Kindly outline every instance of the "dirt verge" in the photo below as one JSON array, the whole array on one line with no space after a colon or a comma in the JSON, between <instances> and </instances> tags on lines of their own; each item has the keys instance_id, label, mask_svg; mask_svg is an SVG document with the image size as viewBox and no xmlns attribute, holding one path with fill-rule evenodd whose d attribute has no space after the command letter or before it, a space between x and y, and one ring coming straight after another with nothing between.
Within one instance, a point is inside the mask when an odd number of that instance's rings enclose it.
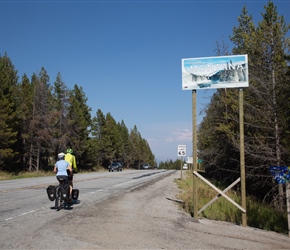
<instances>
[{"instance_id":1,"label":"dirt verge","mask_svg":"<svg viewBox=\"0 0 290 250\"><path fill-rule=\"evenodd\" d=\"M290 243L289 237L277 233L260 230L248 227L245 228L234 224L203 219L195 220L182 210L176 197L179 191L174 180L180 177L178 171L150 185L144 187L140 187L129 192L72 212L64 217L53 227L53 231L47 232L50 235L58 235L67 243L57 249L160 249L289 249ZM41 246L43 248L48 245L43 242ZM67 226L64 230L63 226L64 222Z\"/></svg>"}]
</instances>

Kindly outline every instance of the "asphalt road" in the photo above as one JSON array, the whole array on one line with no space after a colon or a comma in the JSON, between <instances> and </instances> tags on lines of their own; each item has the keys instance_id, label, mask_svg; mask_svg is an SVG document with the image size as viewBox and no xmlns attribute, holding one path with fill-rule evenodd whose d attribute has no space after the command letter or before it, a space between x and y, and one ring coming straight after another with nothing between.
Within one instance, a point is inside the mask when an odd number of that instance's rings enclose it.
<instances>
[{"instance_id":1,"label":"asphalt road","mask_svg":"<svg viewBox=\"0 0 290 250\"><path fill-rule=\"evenodd\" d=\"M168 175L169 171L142 171L144 170L132 171L114 172L100 172L85 174L74 174L74 187L80 189L80 196L79 201L72 206L72 209L77 209L81 207L85 204L93 204L114 195L129 191L133 188L164 175ZM0 209L0 221L7 221L24 215L29 213L33 213L54 206L54 203L49 201L45 191L48 185L57 185L58 182L54 176L50 177L45 177L22 179L14 180L0 181L1 208Z\"/></svg>"},{"instance_id":2,"label":"asphalt road","mask_svg":"<svg viewBox=\"0 0 290 250\"><path fill-rule=\"evenodd\" d=\"M288 236L248 227L243 227L229 223L209 220L202 218L194 220L179 207L180 202L177 197L179 191L174 180L180 177L180 171L143 170L141 171L128 171L107 173L76 174L75 179L75 187L80 190L79 201L74 203L71 209L57 211L51 208L54 204L47 199L45 188L51 184L56 184L55 177L47 177L8 181L0 181L0 195L1 199L0 214L0 249L7 249L290 249L290 240Z\"/></svg>"}]
</instances>

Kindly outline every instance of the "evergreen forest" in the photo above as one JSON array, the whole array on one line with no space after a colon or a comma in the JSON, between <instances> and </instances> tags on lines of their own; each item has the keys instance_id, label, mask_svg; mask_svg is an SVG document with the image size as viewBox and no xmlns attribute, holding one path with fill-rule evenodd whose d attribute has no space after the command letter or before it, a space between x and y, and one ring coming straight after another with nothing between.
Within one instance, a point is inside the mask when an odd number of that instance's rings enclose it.
<instances>
[{"instance_id":1,"label":"evergreen forest","mask_svg":"<svg viewBox=\"0 0 290 250\"><path fill-rule=\"evenodd\" d=\"M285 22L284 17L279 15L277 9L273 2L269 1L265 6L259 22L255 22L244 5L238 20L237 25L233 27L233 32L230 38L232 50L224 41L217 43L216 56L248 54L249 87L243 89L244 131L244 138L246 185L247 194L256 198L260 201L269 204L280 211L286 211L286 185L276 183L269 170L270 166L290 166L290 85L289 48L290 44L289 35L289 25ZM198 158L202 159L207 175L212 179L226 186L240 177L240 144L239 111L239 89L217 89L205 110L205 116L198 129Z\"/></svg>"},{"instance_id":2,"label":"evergreen forest","mask_svg":"<svg viewBox=\"0 0 290 250\"><path fill-rule=\"evenodd\" d=\"M155 160L148 143L141 135L136 126L129 131L123 120L117 123L110 113L104 114L99 108L94 117L91 117L91 109L87 104L87 98L81 86L74 85L73 89L68 89L59 72L52 85L46 70L43 66L38 74L33 74L30 80L26 73L19 79L16 69L6 52L0 59L0 142L0 170L13 173L28 171L52 171L58 153L65 152L67 148L72 148L77 160L78 170L94 170L98 168L106 168L112 161L121 161L124 168L140 168L143 163L148 163L152 166L156 165Z\"/></svg>"}]
</instances>

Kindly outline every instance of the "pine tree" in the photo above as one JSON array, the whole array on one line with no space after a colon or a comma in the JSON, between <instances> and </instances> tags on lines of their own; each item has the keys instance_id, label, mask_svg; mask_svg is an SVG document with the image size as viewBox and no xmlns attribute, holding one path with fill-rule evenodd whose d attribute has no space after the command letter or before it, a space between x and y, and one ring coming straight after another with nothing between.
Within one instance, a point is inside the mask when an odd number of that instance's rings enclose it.
<instances>
[{"instance_id":1,"label":"pine tree","mask_svg":"<svg viewBox=\"0 0 290 250\"><path fill-rule=\"evenodd\" d=\"M146 139L142 138L141 143L140 141L141 145L141 153L142 151L141 156L142 162L145 163L149 164L151 166L155 165L155 161L154 163L155 158L154 155L153 155L148 142Z\"/></svg>"},{"instance_id":2,"label":"pine tree","mask_svg":"<svg viewBox=\"0 0 290 250\"><path fill-rule=\"evenodd\" d=\"M284 100L290 93L285 91L285 85L287 69L287 65L285 59L285 50L289 45L286 44L286 37L289 27L285 23L283 16L278 16L277 8L273 3L269 1L267 6L265 6L265 13L262 14L263 20L259 24L256 34L256 52L257 58L255 75L259 85L260 95L263 95L263 112L267 117L265 125L263 129L267 144L261 144L260 146L265 154L268 164L280 166L285 164L288 159L283 159L282 156L285 151L283 145L281 144L284 115ZM278 207L281 211L283 208L283 190L281 184L279 187L279 203Z\"/></svg>"},{"instance_id":3,"label":"pine tree","mask_svg":"<svg viewBox=\"0 0 290 250\"><path fill-rule=\"evenodd\" d=\"M5 53L4 57L0 56L0 107L1 105L0 114L0 169L8 170L12 170L14 167L9 166L9 162L12 162L14 157L17 152L15 152L15 145L17 138L17 117L15 101L15 96L14 96L18 79L17 72L14 67L9 57Z\"/></svg>"},{"instance_id":4,"label":"pine tree","mask_svg":"<svg viewBox=\"0 0 290 250\"><path fill-rule=\"evenodd\" d=\"M245 5L242 9L242 13L241 14L238 18L238 27L234 27L233 30L233 34L230 38L232 42L235 46L232 50L233 54L252 54L251 52L254 50L253 45L254 41L253 41L255 33L255 26L253 22L252 15L248 15L248 11ZM250 61L251 60L251 56L249 56L248 60Z\"/></svg>"},{"instance_id":5,"label":"pine tree","mask_svg":"<svg viewBox=\"0 0 290 250\"><path fill-rule=\"evenodd\" d=\"M98 109L95 116L93 117L92 121L91 132L91 136L89 150L89 155L90 155L92 159L92 163L98 165L96 166L100 166L103 165L105 158L105 150L104 146L103 139L104 132L103 132L105 124L105 116L101 110L102 109Z\"/></svg>"},{"instance_id":6,"label":"pine tree","mask_svg":"<svg viewBox=\"0 0 290 250\"><path fill-rule=\"evenodd\" d=\"M29 80L29 79L25 73L22 78L22 80L19 86L18 87L18 110L17 108L19 119L20 117L20 125L19 137L20 150L19 150L22 160L21 158L22 166L22 170L25 171L26 169L27 162L29 157L29 128L32 117L33 103L33 87Z\"/></svg>"},{"instance_id":7,"label":"pine tree","mask_svg":"<svg viewBox=\"0 0 290 250\"><path fill-rule=\"evenodd\" d=\"M143 162L142 161L142 153L141 142L142 138L141 135L138 130L136 125L134 125L134 127L130 132L130 141L132 150L131 153L133 163L139 170Z\"/></svg>"},{"instance_id":8,"label":"pine tree","mask_svg":"<svg viewBox=\"0 0 290 250\"><path fill-rule=\"evenodd\" d=\"M105 124L103 132L103 136L102 140L104 144L105 159L109 161L109 162L116 161L120 161L120 149L121 145L120 134L115 120L110 113L107 113L105 120Z\"/></svg>"},{"instance_id":9,"label":"pine tree","mask_svg":"<svg viewBox=\"0 0 290 250\"><path fill-rule=\"evenodd\" d=\"M89 143L89 133L90 133L89 129L91 125L91 113L90 115L91 108L87 104L87 98L84 93L82 87L78 87L77 85L74 85L74 89L70 91L70 96L69 100L70 104L68 110L68 114L67 119L68 117L69 139L69 143L67 146L73 149L75 156L76 154L77 161L81 161L82 158L84 162L88 151Z\"/></svg>"},{"instance_id":10,"label":"pine tree","mask_svg":"<svg viewBox=\"0 0 290 250\"><path fill-rule=\"evenodd\" d=\"M48 159L51 152L52 131L51 122L51 91L49 83L49 76L43 66L38 76L33 74L31 82L33 86L33 103L32 114L29 129L29 164L29 171L36 170L41 170L43 167L48 165Z\"/></svg>"},{"instance_id":11,"label":"pine tree","mask_svg":"<svg viewBox=\"0 0 290 250\"><path fill-rule=\"evenodd\" d=\"M55 158L60 151L65 152L66 148L69 143L69 127L67 117L69 106L69 91L67 87L63 81L60 72L59 72L54 83L54 88L53 99L54 97L51 121L53 126L54 144L52 148L56 149L54 150Z\"/></svg>"},{"instance_id":12,"label":"pine tree","mask_svg":"<svg viewBox=\"0 0 290 250\"><path fill-rule=\"evenodd\" d=\"M128 167L129 167L132 160L132 157L130 153L132 149L130 142L129 133L129 131L125 124L126 123L122 120L120 124L118 123L119 130L120 134L121 142L122 142L120 152L121 160L123 164L123 166Z\"/></svg>"}]
</instances>

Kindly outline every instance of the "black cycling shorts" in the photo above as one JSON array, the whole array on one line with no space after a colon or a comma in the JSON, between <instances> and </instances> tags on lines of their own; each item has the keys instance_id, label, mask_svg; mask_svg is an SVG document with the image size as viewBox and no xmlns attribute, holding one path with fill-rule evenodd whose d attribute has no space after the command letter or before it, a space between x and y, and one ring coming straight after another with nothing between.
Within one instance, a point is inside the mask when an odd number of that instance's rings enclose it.
<instances>
[{"instance_id":1,"label":"black cycling shorts","mask_svg":"<svg viewBox=\"0 0 290 250\"><path fill-rule=\"evenodd\" d=\"M60 179L64 179L65 184L67 184L69 181L68 176L60 175L61 176L56 176L57 180L60 181Z\"/></svg>"}]
</instances>

